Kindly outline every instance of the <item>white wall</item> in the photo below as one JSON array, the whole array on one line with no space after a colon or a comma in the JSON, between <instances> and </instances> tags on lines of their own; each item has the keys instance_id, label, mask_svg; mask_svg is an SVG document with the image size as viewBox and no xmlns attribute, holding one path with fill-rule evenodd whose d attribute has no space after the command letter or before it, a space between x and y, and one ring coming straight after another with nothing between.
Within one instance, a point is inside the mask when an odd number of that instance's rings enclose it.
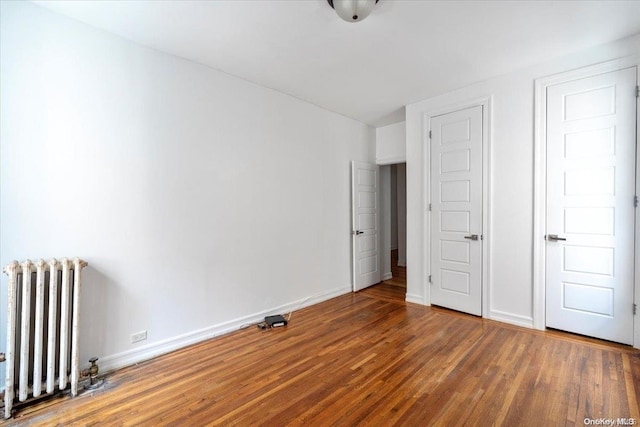
<instances>
[{"instance_id":1,"label":"white wall","mask_svg":"<svg viewBox=\"0 0 640 427\"><path fill-rule=\"evenodd\" d=\"M401 122L392 125L376 128L376 165L391 165L390 174L391 207L389 228L390 226L390 243L389 250L398 248L398 264L406 267L406 175L404 162L406 162L406 122ZM381 229L383 233L387 230L387 224L383 222ZM387 249L383 246L383 257L386 256ZM384 268L381 273L385 274ZM385 258L381 258L384 263Z\"/></svg>"},{"instance_id":2,"label":"white wall","mask_svg":"<svg viewBox=\"0 0 640 427\"><path fill-rule=\"evenodd\" d=\"M388 164L406 162L406 122L401 122L394 124L376 128L376 164Z\"/></svg>"},{"instance_id":3,"label":"white wall","mask_svg":"<svg viewBox=\"0 0 640 427\"><path fill-rule=\"evenodd\" d=\"M407 300L416 302L429 303L429 297L426 282L428 271L425 236L426 182L425 178L423 121L430 113L483 97L492 96L491 154L490 159L491 186L489 198L490 229L483 232L489 240L490 256L488 291L489 318L532 327L532 269L533 191L534 79L541 77L633 54L640 51L640 34L636 36L466 87L462 89L407 106L407 151L408 253L408 283Z\"/></svg>"},{"instance_id":4,"label":"white wall","mask_svg":"<svg viewBox=\"0 0 640 427\"><path fill-rule=\"evenodd\" d=\"M91 355L100 356L103 368L112 368L232 329L268 314L350 291L350 160L374 162L374 131L368 126L293 98L176 57L148 49L24 2L1 2L1 160L0 259L3 266L14 259L79 256L87 260L82 314L81 359L84 364ZM129 334L147 329L148 341L130 345ZM2 292L6 299L6 277L2 278Z\"/></svg>"}]
</instances>

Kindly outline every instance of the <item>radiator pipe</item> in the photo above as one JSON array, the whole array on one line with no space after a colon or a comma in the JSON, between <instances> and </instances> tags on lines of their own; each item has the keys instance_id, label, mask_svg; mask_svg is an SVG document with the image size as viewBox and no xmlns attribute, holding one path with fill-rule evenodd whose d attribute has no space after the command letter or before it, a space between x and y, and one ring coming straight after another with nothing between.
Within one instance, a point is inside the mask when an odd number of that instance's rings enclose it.
<instances>
[{"instance_id":1,"label":"radiator pipe","mask_svg":"<svg viewBox=\"0 0 640 427\"><path fill-rule=\"evenodd\" d=\"M84 370L80 372L80 377L86 377L88 376L90 380L89 384L85 386L85 389L90 389L88 390L94 389L102 385L103 380L98 380L99 367L97 363L98 359L97 357L93 357L88 361L92 364L89 368Z\"/></svg>"}]
</instances>

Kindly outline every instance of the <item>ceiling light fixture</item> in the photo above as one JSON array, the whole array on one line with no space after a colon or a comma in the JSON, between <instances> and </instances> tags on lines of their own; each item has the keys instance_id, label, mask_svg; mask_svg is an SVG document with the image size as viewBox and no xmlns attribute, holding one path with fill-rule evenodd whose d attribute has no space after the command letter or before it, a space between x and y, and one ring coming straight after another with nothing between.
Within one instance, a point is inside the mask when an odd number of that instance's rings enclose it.
<instances>
[{"instance_id":1,"label":"ceiling light fixture","mask_svg":"<svg viewBox=\"0 0 640 427\"><path fill-rule=\"evenodd\" d=\"M371 12L379 0L327 0L329 4L344 21L351 22L359 22L366 18Z\"/></svg>"}]
</instances>

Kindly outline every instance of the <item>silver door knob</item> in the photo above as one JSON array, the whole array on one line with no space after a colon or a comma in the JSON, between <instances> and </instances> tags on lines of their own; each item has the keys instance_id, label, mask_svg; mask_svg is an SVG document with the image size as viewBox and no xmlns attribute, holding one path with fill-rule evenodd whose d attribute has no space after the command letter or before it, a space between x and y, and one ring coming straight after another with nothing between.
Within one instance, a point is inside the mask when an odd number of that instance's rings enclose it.
<instances>
[{"instance_id":1,"label":"silver door knob","mask_svg":"<svg viewBox=\"0 0 640 427\"><path fill-rule=\"evenodd\" d=\"M463 237L466 239L477 241L478 239L478 235L476 234L471 234L473 235L465 236Z\"/></svg>"},{"instance_id":2,"label":"silver door knob","mask_svg":"<svg viewBox=\"0 0 640 427\"><path fill-rule=\"evenodd\" d=\"M545 236L546 240L551 241L565 241L568 239L557 236L559 235L554 234L549 234Z\"/></svg>"}]
</instances>

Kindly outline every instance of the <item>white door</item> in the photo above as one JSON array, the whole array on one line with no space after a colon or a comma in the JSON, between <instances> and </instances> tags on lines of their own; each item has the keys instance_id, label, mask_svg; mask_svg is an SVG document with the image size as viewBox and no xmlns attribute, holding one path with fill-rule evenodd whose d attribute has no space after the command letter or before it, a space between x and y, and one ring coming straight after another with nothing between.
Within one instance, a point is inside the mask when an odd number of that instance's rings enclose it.
<instances>
[{"instance_id":1,"label":"white door","mask_svg":"<svg viewBox=\"0 0 640 427\"><path fill-rule=\"evenodd\" d=\"M476 315L482 315L482 148L482 106L477 106L431 118L431 175L431 277L431 303L456 310Z\"/></svg>"},{"instance_id":2,"label":"white door","mask_svg":"<svg viewBox=\"0 0 640 427\"><path fill-rule=\"evenodd\" d=\"M357 291L380 282L381 275L379 265L379 214L378 191L379 175L378 166L367 163L352 161L352 246L353 290Z\"/></svg>"},{"instance_id":3,"label":"white door","mask_svg":"<svg viewBox=\"0 0 640 427\"><path fill-rule=\"evenodd\" d=\"M634 226L634 217L636 137L636 67L547 87L547 131L546 294L546 326L627 344L633 343Z\"/></svg>"}]
</instances>

